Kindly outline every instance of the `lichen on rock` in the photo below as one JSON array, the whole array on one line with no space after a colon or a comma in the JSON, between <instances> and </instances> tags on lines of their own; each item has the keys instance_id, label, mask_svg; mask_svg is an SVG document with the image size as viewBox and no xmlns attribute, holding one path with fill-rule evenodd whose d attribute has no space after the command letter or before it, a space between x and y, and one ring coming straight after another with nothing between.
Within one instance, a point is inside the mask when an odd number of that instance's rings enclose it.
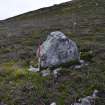
<instances>
[{"instance_id":1,"label":"lichen on rock","mask_svg":"<svg viewBox=\"0 0 105 105\"><path fill-rule=\"evenodd\" d=\"M41 67L47 68L45 67L51 67L63 64L64 63L66 63L71 61L78 60L78 62L80 58L78 49L76 43L70 39L63 33L59 31L54 31L56 32L51 32L48 36L46 40L44 41L40 47L40 51Z\"/></svg>"}]
</instances>

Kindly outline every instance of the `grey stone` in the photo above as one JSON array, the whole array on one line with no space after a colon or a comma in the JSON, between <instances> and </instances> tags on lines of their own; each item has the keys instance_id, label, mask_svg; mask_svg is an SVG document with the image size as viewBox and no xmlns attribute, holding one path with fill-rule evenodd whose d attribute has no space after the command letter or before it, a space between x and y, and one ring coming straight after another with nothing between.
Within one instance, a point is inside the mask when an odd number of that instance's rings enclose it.
<instances>
[{"instance_id":1,"label":"grey stone","mask_svg":"<svg viewBox=\"0 0 105 105\"><path fill-rule=\"evenodd\" d=\"M42 76L45 77L50 75L50 73L51 75L50 70L45 70L41 71Z\"/></svg>"},{"instance_id":2,"label":"grey stone","mask_svg":"<svg viewBox=\"0 0 105 105\"><path fill-rule=\"evenodd\" d=\"M42 45L40 47L40 52L41 63L41 67L51 67L59 65L65 63L75 60L78 60L78 62L80 58L77 46L75 42L70 39L61 32L59 31L54 31L56 32L51 32L48 36L46 41L44 41ZM39 53L38 49L39 50L38 48L37 53L38 51Z\"/></svg>"},{"instance_id":3,"label":"grey stone","mask_svg":"<svg viewBox=\"0 0 105 105\"><path fill-rule=\"evenodd\" d=\"M80 69L85 66L88 66L89 65L88 62L86 62L83 60L78 61L81 63L79 64L74 66L75 69Z\"/></svg>"},{"instance_id":4,"label":"grey stone","mask_svg":"<svg viewBox=\"0 0 105 105\"><path fill-rule=\"evenodd\" d=\"M81 100L81 105L91 105L90 99L87 98L89 97L86 97Z\"/></svg>"},{"instance_id":5,"label":"grey stone","mask_svg":"<svg viewBox=\"0 0 105 105\"><path fill-rule=\"evenodd\" d=\"M49 105L58 105L54 102L53 102Z\"/></svg>"},{"instance_id":6,"label":"grey stone","mask_svg":"<svg viewBox=\"0 0 105 105\"><path fill-rule=\"evenodd\" d=\"M86 62L83 60L78 61L81 63L79 64L84 64Z\"/></svg>"},{"instance_id":7,"label":"grey stone","mask_svg":"<svg viewBox=\"0 0 105 105\"><path fill-rule=\"evenodd\" d=\"M80 69L84 66L82 65L75 65L74 69L75 68L76 69Z\"/></svg>"},{"instance_id":8,"label":"grey stone","mask_svg":"<svg viewBox=\"0 0 105 105\"><path fill-rule=\"evenodd\" d=\"M96 98L97 98L97 96L98 90L94 90L93 94L91 96L87 96L83 98L80 98L78 101L80 102L76 102L70 105L94 105L91 103L94 103Z\"/></svg>"},{"instance_id":9,"label":"grey stone","mask_svg":"<svg viewBox=\"0 0 105 105\"><path fill-rule=\"evenodd\" d=\"M34 72L39 72L40 71L39 68L34 68L31 64L30 67L28 70Z\"/></svg>"},{"instance_id":10,"label":"grey stone","mask_svg":"<svg viewBox=\"0 0 105 105\"><path fill-rule=\"evenodd\" d=\"M54 77L57 78L59 71L61 71L61 68L56 68L58 69L54 69L53 72Z\"/></svg>"}]
</instances>

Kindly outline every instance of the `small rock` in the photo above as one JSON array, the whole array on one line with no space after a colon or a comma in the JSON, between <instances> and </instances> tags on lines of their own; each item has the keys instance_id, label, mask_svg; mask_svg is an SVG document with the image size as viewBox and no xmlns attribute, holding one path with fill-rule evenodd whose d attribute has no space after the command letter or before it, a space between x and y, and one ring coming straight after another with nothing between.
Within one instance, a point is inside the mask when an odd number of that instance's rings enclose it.
<instances>
[{"instance_id":1,"label":"small rock","mask_svg":"<svg viewBox=\"0 0 105 105\"><path fill-rule=\"evenodd\" d=\"M6 105L8 104L4 104L3 102L0 102L0 105Z\"/></svg>"},{"instance_id":2,"label":"small rock","mask_svg":"<svg viewBox=\"0 0 105 105\"><path fill-rule=\"evenodd\" d=\"M57 105L55 104L57 103L53 102L49 105Z\"/></svg>"},{"instance_id":3,"label":"small rock","mask_svg":"<svg viewBox=\"0 0 105 105\"><path fill-rule=\"evenodd\" d=\"M51 70L44 70L42 71L41 72L42 76L45 77L51 74L50 71Z\"/></svg>"},{"instance_id":4,"label":"small rock","mask_svg":"<svg viewBox=\"0 0 105 105\"><path fill-rule=\"evenodd\" d=\"M39 68L34 68L31 64L29 70L30 71L35 72L39 72L40 71Z\"/></svg>"},{"instance_id":5,"label":"small rock","mask_svg":"<svg viewBox=\"0 0 105 105\"><path fill-rule=\"evenodd\" d=\"M54 77L57 77L58 74L61 69L62 68L58 68L54 70L53 69L53 73Z\"/></svg>"},{"instance_id":6,"label":"small rock","mask_svg":"<svg viewBox=\"0 0 105 105\"><path fill-rule=\"evenodd\" d=\"M98 90L95 90L91 96L87 96L83 98L81 98L78 100L79 101L72 104L70 105L92 105L92 102L93 104L97 96Z\"/></svg>"},{"instance_id":7,"label":"small rock","mask_svg":"<svg viewBox=\"0 0 105 105\"><path fill-rule=\"evenodd\" d=\"M88 63L83 64L86 66L87 66L90 64Z\"/></svg>"},{"instance_id":8,"label":"small rock","mask_svg":"<svg viewBox=\"0 0 105 105\"><path fill-rule=\"evenodd\" d=\"M94 91L92 95L93 98L96 98L98 93L100 92L98 90L94 90Z\"/></svg>"},{"instance_id":9,"label":"small rock","mask_svg":"<svg viewBox=\"0 0 105 105\"><path fill-rule=\"evenodd\" d=\"M74 66L75 69L79 69L83 67L84 66L88 66L89 64L90 63L83 61L85 60L80 60L80 62L79 60L80 64Z\"/></svg>"},{"instance_id":10,"label":"small rock","mask_svg":"<svg viewBox=\"0 0 105 105\"><path fill-rule=\"evenodd\" d=\"M75 104L70 104L73 105L83 105L80 103L73 103Z\"/></svg>"},{"instance_id":11,"label":"small rock","mask_svg":"<svg viewBox=\"0 0 105 105\"><path fill-rule=\"evenodd\" d=\"M102 91L97 91L96 89L95 94L96 92L96 97L99 97L105 99L105 91L100 90ZM94 94L93 95L94 97Z\"/></svg>"},{"instance_id":12,"label":"small rock","mask_svg":"<svg viewBox=\"0 0 105 105\"><path fill-rule=\"evenodd\" d=\"M73 68L77 69L81 69L83 65L77 65Z\"/></svg>"},{"instance_id":13,"label":"small rock","mask_svg":"<svg viewBox=\"0 0 105 105\"><path fill-rule=\"evenodd\" d=\"M83 60L78 61L81 63L79 64L84 64L86 62Z\"/></svg>"},{"instance_id":14,"label":"small rock","mask_svg":"<svg viewBox=\"0 0 105 105\"><path fill-rule=\"evenodd\" d=\"M82 105L91 105L91 104L89 100L85 98L85 99L80 100L82 101L81 104Z\"/></svg>"}]
</instances>

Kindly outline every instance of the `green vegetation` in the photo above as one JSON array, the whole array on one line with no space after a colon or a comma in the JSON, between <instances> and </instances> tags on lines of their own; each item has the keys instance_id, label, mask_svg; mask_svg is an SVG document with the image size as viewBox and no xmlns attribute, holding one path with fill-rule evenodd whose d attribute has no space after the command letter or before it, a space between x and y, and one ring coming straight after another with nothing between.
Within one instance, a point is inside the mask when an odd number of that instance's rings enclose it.
<instances>
[{"instance_id":1,"label":"green vegetation","mask_svg":"<svg viewBox=\"0 0 105 105\"><path fill-rule=\"evenodd\" d=\"M88 52L83 51L85 52L80 52L80 58L86 61L92 61L93 55L92 51L86 51Z\"/></svg>"},{"instance_id":2,"label":"green vegetation","mask_svg":"<svg viewBox=\"0 0 105 105\"><path fill-rule=\"evenodd\" d=\"M21 104L21 105L25 103L25 104L30 105L35 104L37 100L37 98L42 97L46 97L46 94L45 94L47 91L44 85L44 83L46 79L40 76L39 74L28 72L27 68L20 68L16 67L16 64L14 68L14 64L13 62L11 63L2 64L2 69L0 71L0 100L4 102L5 104L12 105L16 105Z\"/></svg>"},{"instance_id":3,"label":"green vegetation","mask_svg":"<svg viewBox=\"0 0 105 105\"><path fill-rule=\"evenodd\" d=\"M105 66L104 62L99 61L97 64L97 61L95 60L95 56L92 62L88 65L90 66L85 66L82 68L78 70L76 70L70 67L68 68L63 68L61 72L60 73L61 75L56 82L53 81L53 77L51 76L47 77L43 77L38 73L29 72L27 66L21 67L20 68L17 64L17 62L12 61L8 63L5 63L0 66L1 67L0 72L0 97L1 101L9 105L16 105L21 104L19 105L27 104L31 105L41 101L47 104L53 102L51 101L56 101L58 105L64 105L64 103L69 104L79 97L83 97L92 94L93 90L97 89L100 90L104 90L105 86ZM101 103L99 104L102 105L100 100L97 100L97 103ZM38 99L41 98L41 100Z\"/></svg>"}]
</instances>

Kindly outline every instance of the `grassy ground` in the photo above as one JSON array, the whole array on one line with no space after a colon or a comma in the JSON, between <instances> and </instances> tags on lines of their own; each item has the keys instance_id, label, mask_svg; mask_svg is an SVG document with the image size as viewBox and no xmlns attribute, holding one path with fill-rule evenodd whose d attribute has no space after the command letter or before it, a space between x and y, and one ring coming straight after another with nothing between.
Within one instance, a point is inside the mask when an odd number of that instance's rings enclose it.
<instances>
[{"instance_id":1,"label":"grassy ground","mask_svg":"<svg viewBox=\"0 0 105 105\"><path fill-rule=\"evenodd\" d=\"M18 63L15 61L10 61L9 63L5 63L0 65L0 101L3 102L8 105L37 105L45 103L47 105L54 101L58 104L56 105L69 105L73 102L80 97L84 97L88 95L91 95L94 90L96 89L100 90L104 90L105 88L105 67L103 55L95 55L95 51L93 54L94 55L93 58L87 58L87 54L86 56L81 55L81 56L89 61L89 65L87 66L82 67L82 68L77 70L73 68L69 67L69 68L64 67L60 73L61 74L58 79L56 79L54 80L53 76L43 77L38 73L29 72L28 69L27 62L23 63L25 65L20 65L23 61L18 62ZM98 99L96 105L104 105L104 103L105 103L103 99ZM81 50L83 54L86 54L86 47L85 50Z\"/></svg>"}]
</instances>

